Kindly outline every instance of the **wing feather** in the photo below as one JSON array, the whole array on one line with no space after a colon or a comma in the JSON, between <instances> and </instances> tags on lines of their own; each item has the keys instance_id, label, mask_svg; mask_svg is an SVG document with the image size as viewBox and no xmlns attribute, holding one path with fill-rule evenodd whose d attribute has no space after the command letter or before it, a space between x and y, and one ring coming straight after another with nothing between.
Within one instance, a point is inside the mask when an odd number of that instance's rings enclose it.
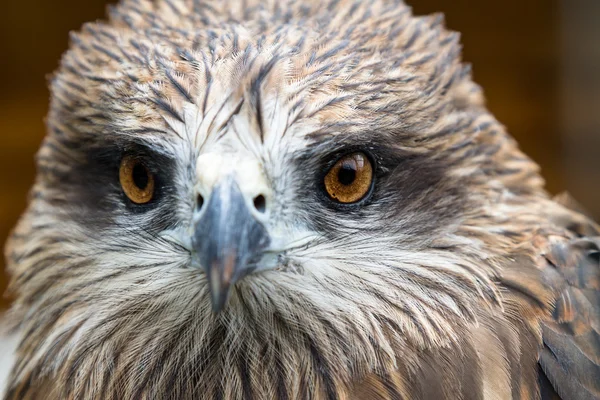
<instances>
[{"instance_id":1,"label":"wing feather","mask_svg":"<svg viewBox=\"0 0 600 400\"><path fill-rule=\"evenodd\" d=\"M550 246L544 256L553 275L553 283L559 282L557 289L557 297L552 318L542 321L543 348L539 357L539 362L543 376L540 380L542 384L542 398L555 399L554 394L542 383L549 382L556 393L564 400L577 400L600 399L600 236L586 237L574 227L583 225L573 223L570 228L576 236L568 241L558 241ZM591 225L586 225L587 234ZM596 230L595 234L600 235Z\"/></svg>"}]
</instances>

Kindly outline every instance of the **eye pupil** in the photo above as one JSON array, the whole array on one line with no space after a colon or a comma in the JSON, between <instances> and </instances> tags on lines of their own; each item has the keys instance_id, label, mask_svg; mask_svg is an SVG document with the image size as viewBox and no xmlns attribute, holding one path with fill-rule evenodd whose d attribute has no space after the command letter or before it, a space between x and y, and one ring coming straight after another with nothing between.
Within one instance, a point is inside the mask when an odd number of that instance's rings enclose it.
<instances>
[{"instance_id":1,"label":"eye pupil","mask_svg":"<svg viewBox=\"0 0 600 400\"><path fill-rule=\"evenodd\" d=\"M347 186L351 185L355 181L356 177L356 169L354 165L349 165L349 163L345 163L339 170L338 175L338 180L342 185Z\"/></svg>"},{"instance_id":2,"label":"eye pupil","mask_svg":"<svg viewBox=\"0 0 600 400\"><path fill-rule=\"evenodd\" d=\"M143 190L147 188L149 181L148 171L146 169L142 164L138 164L134 166L132 173L133 182L139 189Z\"/></svg>"}]
</instances>

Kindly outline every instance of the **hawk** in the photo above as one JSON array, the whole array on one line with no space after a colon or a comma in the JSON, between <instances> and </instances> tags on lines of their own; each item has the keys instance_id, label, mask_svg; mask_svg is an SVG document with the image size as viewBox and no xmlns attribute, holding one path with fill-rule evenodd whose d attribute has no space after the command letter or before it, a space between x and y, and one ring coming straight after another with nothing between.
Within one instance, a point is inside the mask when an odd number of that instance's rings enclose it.
<instances>
[{"instance_id":1,"label":"hawk","mask_svg":"<svg viewBox=\"0 0 600 400\"><path fill-rule=\"evenodd\" d=\"M483 96L462 60L458 34L446 30L441 15L418 17L400 0L125 0L110 9L108 21L88 24L71 37L71 45L51 83L51 100L46 137L37 156L38 173L28 208L10 238L6 252L15 302L9 315L20 335L5 399L330 399L594 399L600 397L600 228L566 198L550 199L538 169L485 107Z\"/></svg>"}]
</instances>

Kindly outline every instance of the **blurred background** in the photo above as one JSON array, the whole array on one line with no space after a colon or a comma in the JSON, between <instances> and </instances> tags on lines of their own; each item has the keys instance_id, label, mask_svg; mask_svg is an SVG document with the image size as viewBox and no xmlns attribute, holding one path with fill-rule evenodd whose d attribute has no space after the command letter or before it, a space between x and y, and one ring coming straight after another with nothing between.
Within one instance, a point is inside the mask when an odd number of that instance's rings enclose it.
<instances>
[{"instance_id":1,"label":"blurred background","mask_svg":"<svg viewBox=\"0 0 600 400\"><path fill-rule=\"evenodd\" d=\"M458 0L407 0L418 14L444 11L449 29L461 32L464 49L464 59L474 65L474 78L485 90L489 108L517 139L526 153L540 164L550 192L555 193L568 190L596 219L600 221L600 23L600 0L514 0L492 1ZM44 134L43 119L47 111L48 96L46 78L57 66L61 55L68 45L68 32L79 28L84 22L103 18L107 0L24 0L3 2L0 24L0 243L4 241L26 205L27 192L34 178L34 154ZM0 274L0 291L4 292L6 277ZM4 258L0 262L0 272L4 269Z\"/></svg>"}]
</instances>

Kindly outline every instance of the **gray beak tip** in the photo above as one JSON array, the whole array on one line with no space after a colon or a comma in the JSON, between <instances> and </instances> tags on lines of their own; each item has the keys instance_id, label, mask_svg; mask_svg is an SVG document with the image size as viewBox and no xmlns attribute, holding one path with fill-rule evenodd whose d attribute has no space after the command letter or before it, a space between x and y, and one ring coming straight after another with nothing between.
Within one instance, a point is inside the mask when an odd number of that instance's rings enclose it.
<instances>
[{"instance_id":1,"label":"gray beak tip","mask_svg":"<svg viewBox=\"0 0 600 400\"><path fill-rule=\"evenodd\" d=\"M225 308L228 298L228 289L227 289L223 292L218 294L213 292L212 297L212 310L214 314L219 314Z\"/></svg>"}]
</instances>

